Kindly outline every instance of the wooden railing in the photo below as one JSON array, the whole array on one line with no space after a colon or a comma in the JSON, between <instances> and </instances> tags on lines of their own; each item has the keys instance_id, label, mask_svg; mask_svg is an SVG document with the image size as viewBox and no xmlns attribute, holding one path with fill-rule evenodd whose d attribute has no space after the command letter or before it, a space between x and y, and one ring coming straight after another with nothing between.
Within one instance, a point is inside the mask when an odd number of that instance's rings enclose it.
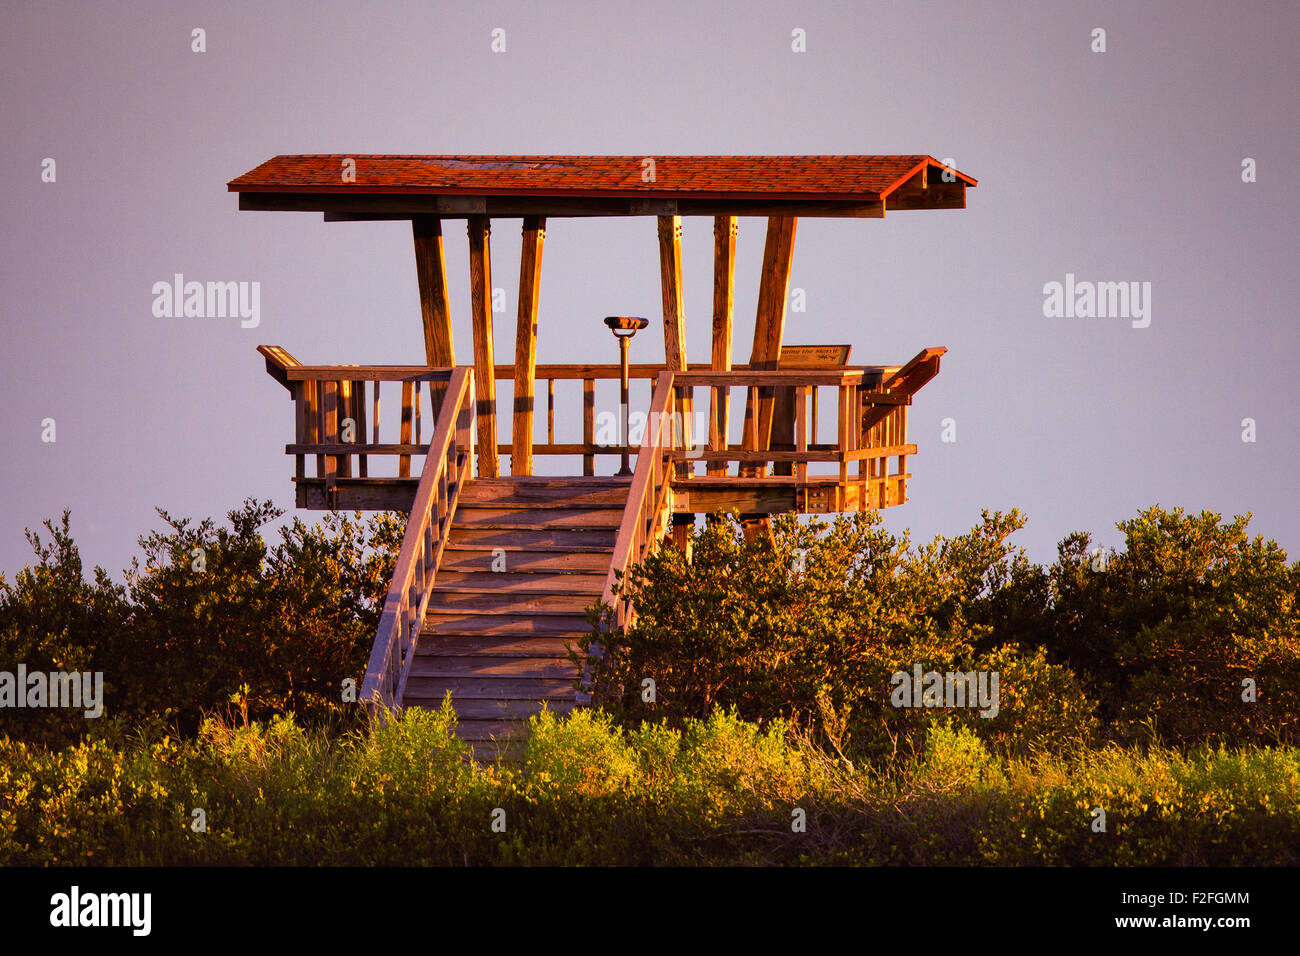
<instances>
[{"instance_id":1,"label":"wooden railing","mask_svg":"<svg viewBox=\"0 0 1300 956\"><path fill-rule=\"evenodd\" d=\"M679 405L692 399L696 386L709 390L714 408L727 402L730 389L741 388L749 392L742 444L731 445L719 429L710 428L707 436L696 434L694 447L672 447L670 457L678 464L677 480L693 487L729 486L760 483L766 486L792 485L797 490L799 511L863 510L899 503L905 499L906 457L917 452L916 446L907 442L907 409L912 393L895 389L873 369L719 372L690 371L674 373ZM818 390L836 389L834 441L818 441ZM809 465L830 465L831 475L810 474ZM762 435L764 417L770 424L770 434ZM695 471L701 461L705 467L704 476ZM897 459L896 471L889 468L889 459ZM764 402L771 403L765 417Z\"/></svg>"},{"instance_id":2,"label":"wooden railing","mask_svg":"<svg viewBox=\"0 0 1300 956\"><path fill-rule=\"evenodd\" d=\"M371 466L373 456L396 458L396 477L411 478L411 456L428 453L429 446L422 442L422 390L427 386L430 392L429 406L435 418L454 370L414 366L304 366L282 348L262 345L259 349L266 359L268 372L289 390L295 409L294 442L285 446L286 453L295 456L295 478L300 482L309 477L324 480L327 498L332 497L338 478L380 477ZM380 442L381 382L400 388L397 428L388 430L397 441ZM315 458L315 474L308 476L307 460Z\"/></svg>"},{"instance_id":3,"label":"wooden railing","mask_svg":"<svg viewBox=\"0 0 1300 956\"><path fill-rule=\"evenodd\" d=\"M417 490L380 621L377 636L362 685L361 701L369 706L382 705L391 707L401 699L418 634L422 625L435 577L463 483L471 477L474 410L472 399L472 368L458 367L451 372Z\"/></svg>"},{"instance_id":4,"label":"wooden railing","mask_svg":"<svg viewBox=\"0 0 1300 956\"><path fill-rule=\"evenodd\" d=\"M630 566L640 563L658 544L664 534L671 510L672 465L669 459L670 450L681 441L682 417L678 415L672 371L664 371L659 374L653 394L643 441L637 454L637 463L614 546L611 562L601 597L601 605L611 609L613 626L616 631L624 631L632 621L633 609L631 595L620 591L619 582ZM591 704L593 691L592 666L603 658L606 648L597 640L588 646L577 696L579 705Z\"/></svg>"},{"instance_id":5,"label":"wooden railing","mask_svg":"<svg viewBox=\"0 0 1300 956\"><path fill-rule=\"evenodd\" d=\"M664 533L670 510L672 470L669 460L672 450L682 442L682 417L676 413L677 401L674 386L674 376L681 373L666 371L660 374L653 396L644 438L637 456L637 464L615 543L611 564L602 595L602 602L614 609L616 625L621 629L631 622L631 604L627 597L616 594L616 582L629 566L640 562L658 543Z\"/></svg>"},{"instance_id":6,"label":"wooden railing","mask_svg":"<svg viewBox=\"0 0 1300 956\"><path fill-rule=\"evenodd\" d=\"M620 379L619 365L585 364L538 364L535 369L537 385L535 403L545 402L546 441L535 445L531 452L537 456L582 456L584 476L595 475L594 462L597 455L620 456L622 451L621 430L615 442L597 442L595 389L596 381ZM582 381L582 442L555 442L555 385L557 381ZM871 366L825 372L826 383L837 383L840 373L855 375L858 383L879 383L883 377L897 372L899 366ZM664 366L651 364L632 364L629 368L630 381L649 381L653 394ZM689 372L678 372L677 375L733 375L746 384L749 376L765 374L750 370L749 365L739 365L725 373L711 372L706 364L694 364ZM499 416L498 454L509 455L512 449L512 437L507 433L501 442L500 431L510 426L510 416ZM493 376L499 381L513 381L514 365L496 365ZM702 412L686 417L701 425L707 420ZM719 418L716 412L707 418L709 428L715 428ZM814 392L812 399L812 416L815 424L817 413L817 400ZM617 409L616 404L607 410L612 412Z\"/></svg>"},{"instance_id":7,"label":"wooden railing","mask_svg":"<svg viewBox=\"0 0 1300 956\"><path fill-rule=\"evenodd\" d=\"M872 506L901 501L907 444L905 412L889 404L903 405L937 365L936 350L928 350L907 366L873 366L826 370L761 371L742 366L720 373L699 365L675 373L676 409L697 409L683 417L680 432L696 446L675 448L681 478L694 475L689 459L704 461L708 478L784 478L801 487L808 485L808 463L837 462L843 482ZM269 372L289 390L295 406L294 441L284 447L294 458L300 508L307 506L305 482L313 481L312 506L337 507L336 485L341 478L399 479L413 484L411 458L428 452L422 433L422 408L436 416L453 370L413 366L303 366L278 347L262 346ZM619 378L617 365L537 365L538 401L545 401L546 440L532 447L533 455L581 458L583 475L594 475L597 456L619 457L623 449L620 426L615 439L597 432L596 382ZM581 382L581 441L556 441L556 382ZM732 388L749 393L741 445L730 444L722 427ZM819 392L838 389L834 440L819 442ZM381 385L401 388L397 415L385 421L387 440L380 440ZM498 455L511 454L510 415L495 415ZM656 384L662 365L632 365L631 377ZM890 477L882 466L890 448L898 449L899 469ZM712 401L712 411L692 403L696 385L705 388ZM496 380L511 380L514 366L498 365L493 372ZM398 497L358 505L364 507L388 507ZM770 428L770 442L758 441L758 431ZM479 416L490 415L495 409L479 408ZM885 384L899 378L904 389ZM826 505L846 504L842 496Z\"/></svg>"}]
</instances>

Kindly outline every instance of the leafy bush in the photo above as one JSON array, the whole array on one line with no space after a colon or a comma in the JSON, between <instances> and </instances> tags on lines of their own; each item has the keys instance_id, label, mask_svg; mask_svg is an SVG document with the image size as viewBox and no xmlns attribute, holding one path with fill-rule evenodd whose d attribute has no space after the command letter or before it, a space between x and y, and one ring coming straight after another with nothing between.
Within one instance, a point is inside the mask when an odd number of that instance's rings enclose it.
<instances>
[{"instance_id":1,"label":"leafy bush","mask_svg":"<svg viewBox=\"0 0 1300 956\"><path fill-rule=\"evenodd\" d=\"M1100 703L1100 712L1117 740L1139 739L1152 724L1164 739L1193 743L1209 741L1295 743L1300 736L1300 562L1288 566L1286 554L1275 542L1246 536L1248 514L1224 523L1218 514L1150 508L1119 524L1126 546L1097 570L1086 535L1074 535L1062 542L1059 559L1051 571L1053 600L1042 638L1053 658L1074 668ZM1243 701L1243 680L1255 681L1258 701Z\"/></svg>"},{"instance_id":2,"label":"leafy bush","mask_svg":"<svg viewBox=\"0 0 1300 956\"><path fill-rule=\"evenodd\" d=\"M880 529L878 514L842 516L831 523L777 518L770 538L745 539L735 521L717 517L693 537L687 551L668 544L629 571L618 587L632 597L637 620L624 636L612 633L609 615L592 609L592 641L610 648L592 671L597 695L627 725L650 717L703 717L715 707L733 707L747 721L783 717L810 728L823 742L844 755L878 759L919 750L934 710L890 706L890 676L899 670L999 672L1001 707L991 720L970 709L944 710L1002 752L1076 748L1102 738L1125 743L1152 736L1189 746L1206 741L1300 743L1300 563L1289 566L1277 543L1245 537L1246 517L1222 525L1218 516L1152 508L1121 524L1127 549L1103 561L1086 533L1067 536L1050 568L1034 565L1006 539L1025 522L1017 512L987 514L970 533L917 547ZM1243 700L1246 679L1254 682L1258 701Z\"/></svg>"},{"instance_id":3,"label":"leafy bush","mask_svg":"<svg viewBox=\"0 0 1300 956\"><path fill-rule=\"evenodd\" d=\"M282 513L269 504L250 500L228 515L229 528L207 519L197 524L159 512L168 529L140 538L144 561L134 560L123 587L100 568L86 581L66 511L60 524L45 523L50 540L28 533L38 562L20 571L11 585L0 578L0 668L12 671L20 661L31 671L101 671L104 675L105 717L87 721L79 710L53 709L4 709L0 729L26 739L65 743L87 732L110 738L141 729L157 737L170 728L192 734L207 712L223 709L234 699L255 719L291 712L315 721L339 714L343 679L361 680L404 527L400 515L378 514L365 521L332 512L311 528L297 519L281 530L279 543L269 548L257 530Z\"/></svg>"}]
</instances>

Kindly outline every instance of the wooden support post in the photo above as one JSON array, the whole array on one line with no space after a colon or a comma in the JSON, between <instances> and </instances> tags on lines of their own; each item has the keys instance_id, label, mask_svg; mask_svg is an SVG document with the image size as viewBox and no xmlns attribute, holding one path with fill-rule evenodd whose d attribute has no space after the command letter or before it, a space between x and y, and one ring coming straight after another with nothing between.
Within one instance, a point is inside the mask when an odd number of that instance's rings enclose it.
<instances>
[{"instance_id":1,"label":"wooden support post","mask_svg":"<svg viewBox=\"0 0 1300 956\"><path fill-rule=\"evenodd\" d=\"M513 436L511 469L512 475L524 476L532 474L533 424L533 407L538 309L540 288L540 273L545 235L545 217L527 215L523 222L523 236L516 344L514 391Z\"/></svg>"},{"instance_id":2,"label":"wooden support post","mask_svg":"<svg viewBox=\"0 0 1300 956\"><path fill-rule=\"evenodd\" d=\"M487 216L469 216L467 225L469 245L473 342L475 372L474 383L477 395L478 473L480 477L498 477L499 469L494 364L494 336L491 304L490 221Z\"/></svg>"},{"instance_id":3,"label":"wooden support post","mask_svg":"<svg viewBox=\"0 0 1300 956\"><path fill-rule=\"evenodd\" d=\"M732 366L732 351L735 283L734 274L738 220L733 216L717 216L714 221L714 286L712 332L712 368L716 371L730 371ZM712 389L711 404L709 450L726 450L728 442L729 387L716 387ZM706 472L710 475L726 475L729 465L724 461L707 463Z\"/></svg>"},{"instance_id":4,"label":"wooden support post","mask_svg":"<svg viewBox=\"0 0 1300 956\"><path fill-rule=\"evenodd\" d=\"M769 217L750 365L752 370L775 370L779 363L784 326L797 219L793 217ZM750 389L746 412L746 448L752 450L766 450L770 447L774 400L774 390L770 388ZM756 476L761 466L751 466L745 473Z\"/></svg>"},{"instance_id":5,"label":"wooden support post","mask_svg":"<svg viewBox=\"0 0 1300 956\"><path fill-rule=\"evenodd\" d=\"M412 221L417 277L419 289L427 365L435 367L451 367L455 364L441 220L430 216L417 216ZM438 415L445 387L438 385L431 388L433 415Z\"/></svg>"},{"instance_id":6,"label":"wooden support post","mask_svg":"<svg viewBox=\"0 0 1300 956\"><path fill-rule=\"evenodd\" d=\"M671 522L671 541L684 552L687 560L691 559L693 534L695 523L695 515L688 513L674 513Z\"/></svg>"},{"instance_id":7,"label":"wooden support post","mask_svg":"<svg viewBox=\"0 0 1300 956\"><path fill-rule=\"evenodd\" d=\"M687 361L685 342L681 244L682 229L680 216L658 216L658 231L665 346L665 367L672 370L687 370ZM691 436L692 401L683 393L678 404L683 424L681 439L683 447L689 447ZM677 475L684 477L689 467L683 462L677 469Z\"/></svg>"}]
</instances>

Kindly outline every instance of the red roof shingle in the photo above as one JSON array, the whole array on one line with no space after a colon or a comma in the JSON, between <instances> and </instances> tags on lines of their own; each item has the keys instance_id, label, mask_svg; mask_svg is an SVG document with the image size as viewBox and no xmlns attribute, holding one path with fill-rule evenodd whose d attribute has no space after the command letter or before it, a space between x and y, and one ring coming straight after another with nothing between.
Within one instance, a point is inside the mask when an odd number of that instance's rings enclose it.
<instances>
[{"instance_id":1,"label":"red roof shingle","mask_svg":"<svg viewBox=\"0 0 1300 956\"><path fill-rule=\"evenodd\" d=\"M839 200L875 201L884 198L926 166L942 169L943 164L927 155L817 156L426 156L333 154L276 156L227 184L230 192L317 193L355 192L381 194L687 198ZM344 160L355 160L355 183L342 181ZM654 181L643 176L647 157L654 160ZM958 182L975 187L976 180L957 172Z\"/></svg>"}]
</instances>

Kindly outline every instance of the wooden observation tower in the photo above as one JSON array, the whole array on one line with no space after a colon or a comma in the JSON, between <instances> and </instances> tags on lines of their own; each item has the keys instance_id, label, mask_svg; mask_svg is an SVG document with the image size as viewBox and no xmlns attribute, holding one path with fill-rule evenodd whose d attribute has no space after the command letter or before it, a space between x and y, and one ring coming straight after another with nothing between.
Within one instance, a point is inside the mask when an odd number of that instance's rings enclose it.
<instances>
[{"instance_id":1,"label":"wooden observation tower","mask_svg":"<svg viewBox=\"0 0 1300 956\"><path fill-rule=\"evenodd\" d=\"M848 346L783 346L796 224L800 217L884 218L887 211L963 208L972 179L926 155L844 156L472 156L305 155L275 157L228 184L242 210L322 211L326 221L406 220L411 222L425 346L425 364L408 366L302 365L279 346L261 346L268 370L293 399L296 504L305 509L397 509L410 516L362 690L363 700L395 706L437 706L450 690L462 735L481 751L526 734L526 718L546 704L559 713L586 702L564 647L587 629L584 608L603 599L626 627L632 608L613 594L614 577L702 513L737 510L751 519L778 512L825 513L889 507L907 501L908 407L915 392L938 373L943 348L926 348L903 365L847 365ZM622 377L619 364L537 365L540 273L548 219L638 215L657 219L665 364L632 364L630 375L652 386L632 477L612 474L625 445L596 435L596 390ZM683 215L714 219L712 350L707 362L687 362L681 248ZM522 246L514 363L498 364L494 354L490 227L493 219L522 219ZM732 364L734 266L739 217L767 220L753 344L747 364ZM446 227L460 219L468 226L473 364L456 364L443 246ZM581 405L582 440L555 440L556 382ZM571 464L567 474L534 476L534 459L542 456ZM535 441L538 382L545 382L546 442ZM509 383L513 413L498 416L497 382ZM381 390L400 404L380 428Z\"/></svg>"}]
</instances>

